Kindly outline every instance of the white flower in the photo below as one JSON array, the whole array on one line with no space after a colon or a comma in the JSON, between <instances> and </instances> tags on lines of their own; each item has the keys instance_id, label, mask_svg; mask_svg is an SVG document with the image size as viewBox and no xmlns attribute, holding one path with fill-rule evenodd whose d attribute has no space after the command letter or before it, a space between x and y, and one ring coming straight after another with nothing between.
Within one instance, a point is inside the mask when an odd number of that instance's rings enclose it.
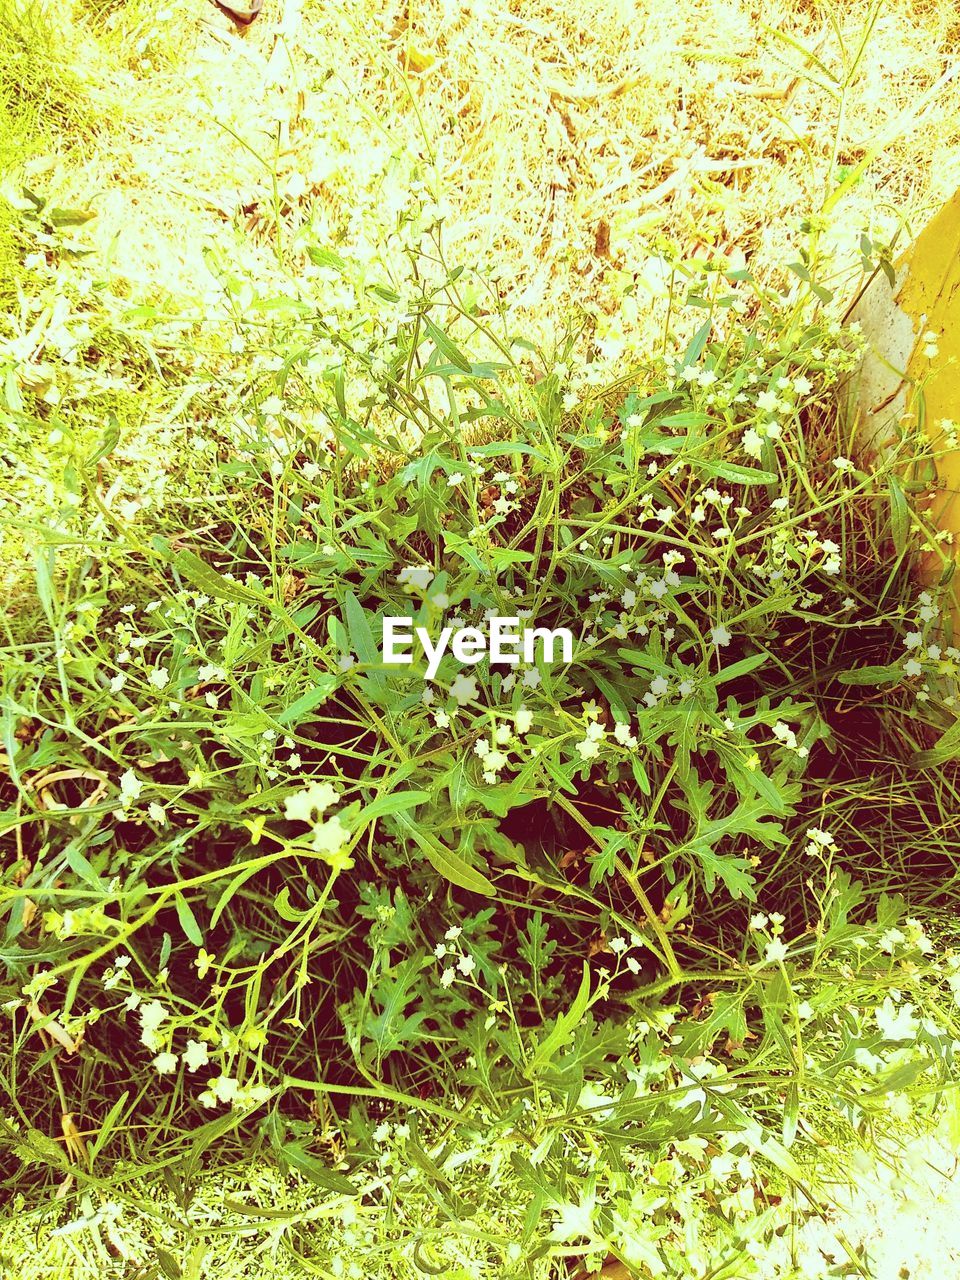
<instances>
[{"instance_id":1,"label":"white flower","mask_svg":"<svg viewBox=\"0 0 960 1280\"><path fill-rule=\"evenodd\" d=\"M239 1083L235 1078L222 1075L208 1082L211 1090L217 1100L223 1103L229 1103L235 1100L239 1091Z\"/></svg>"},{"instance_id":2,"label":"white flower","mask_svg":"<svg viewBox=\"0 0 960 1280\"><path fill-rule=\"evenodd\" d=\"M342 825L339 817L335 815L326 820L314 830L312 846L318 853L336 854L347 844L351 833Z\"/></svg>"},{"instance_id":3,"label":"white flower","mask_svg":"<svg viewBox=\"0 0 960 1280\"><path fill-rule=\"evenodd\" d=\"M744 432L741 441L742 448L748 455L757 459L761 457L763 444L763 440L757 429L751 428Z\"/></svg>"},{"instance_id":4,"label":"white flower","mask_svg":"<svg viewBox=\"0 0 960 1280\"><path fill-rule=\"evenodd\" d=\"M338 792L326 781L313 782L309 787L284 797L284 813L287 820L311 823L314 819L314 814L322 815L328 807L339 799Z\"/></svg>"},{"instance_id":5,"label":"white flower","mask_svg":"<svg viewBox=\"0 0 960 1280\"><path fill-rule=\"evenodd\" d=\"M515 731L518 736L524 736L530 729L533 722L533 713L525 705L521 704L514 714L514 725Z\"/></svg>"},{"instance_id":6,"label":"white flower","mask_svg":"<svg viewBox=\"0 0 960 1280\"><path fill-rule=\"evenodd\" d=\"M896 928L891 928L884 933L880 938L878 942L879 949L888 954L892 954L898 945L906 942L906 935L900 930Z\"/></svg>"},{"instance_id":7,"label":"white flower","mask_svg":"<svg viewBox=\"0 0 960 1280\"><path fill-rule=\"evenodd\" d=\"M782 939L777 938L768 941L765 951L765 961L774 963L781 961L787 957L788 949Z\"/></svg>"},{"instance_id":8,"label":"white flower","mask_svg":"<svg viewBox=\"0 0 960 1280\"><path fill-rule=\"evenodd\" d=\"M848 459L839 455L833 461L833 465L839 472L848 472L853 470L853 463Z\"/></svg>"},{"instance_id":9,"label":"white flower","mask_svg":"<svg viewBox=\"0 0 960 1280\"><path fill-rule=\"evenodd\" d=\"M168 1013L165 1007L155 999L139 1006L139 1018L141 1026L141 1042L149 1048L157 1048L157 1033L162 1023L166 1020Z\"/></svg>"},{"instance_id":10,"label":"white flower","mask_svg":"<svg viewBox=\"0 0 960 1280\"><path fill-rule=\"evenodd\" d=\"M584 762L594 758L599 754L599 744L596 739L588 737L576 744L576 749Z\"/></svg>"},{"instance_id":11,"label":"white flower","mask_svg":"<svg viewBox=\"0 0 960 1280\"><path fill-rule=\"evenodd\" d=\"M143 787L143 782L132 769L128 769L120 778L120 791L122 802L128 803L139 798Z\"/></svg>"},{"instance_id":12,"label":"white flower","mask_svg":"<svg viewBox=\"0 0 960 1280\"><path fill-rule=\"evenodd\" d=\"M433 570L426 566L408 566L401 570L397 577L397 583L402 586L408 584L425 590L434 576Z\"/></svg>"},{"instance_id":13,"label":"white flower","mask_svg":"<svg viewBox=\"0 0 960 1280\"><path fill-rule=\"evenodd\" d=\"M462 933L462 928L459 926L450 926L445 932L444 936L447 941L454 941L460 937Z\"/></svg>"},{"instance_id":14,"label":"white flower","mask_svg":"<svg viewBox=\"0 0 960 1280\"><path fill-rule=\"evenodd\" d=\"M159 1074L170 1074L177 1070L178 1056L168 1050L157 1055L153 1060L153 1065Z\"/></svg>"},{"instance_id":15,"label":"white flower","mask_svg":"<svg viewBox=\"0 0 960 1280\"><path fill-rule=\"evenodd\" d=\"M764 929L769 922L768 917L762 913L757 913L750 918L749 925L750 930L757 930Z\"/></svg>"},{"instance_id":16,"label":"white flower","mask_svg":"<svg viewBox=\"0 0 960 1280\"><path fill-rule=\"evenodd\" d=\"M910 1003L905 1003L898 1009L889 995L884 1001L882 1006L875 1011L875 1019L882 1036L888 1040L913 1040L920 1024L913 1015L914 1006Z\"/></svg>"},{"instance_id":17,"label":"white flower","mask_svg":"<svg viewBox=\"0 0 960 1280\"><path fill-rule=\"evenodd\" d=\"M757 407L763 411L768 412L775 412L779 404L779 400L775 392L766 389L757 396Z\"/></svg>"},{"instance_id":18,"label":"white flower","mask_svg":"<svg viewBox=\"0 0 960 1280\"><path fill-rule=\"evenodd\" d=\"M456 472L447 477L447 485L450 487L456 487L463 483L465 476L460 472Z\"/></svg>"},{"instance_id":19,"label":"white flower","mask_svg":"<svg viewBox=\"0 0 960 1280\"><path fill-rule=\"evenodd\" d=\"M476 963L474 958L468 954L460 957L457 963L457 967L463 976L468 976L476 969Z\"/></svg>"},{"instance_id":20,"label":"white flower","mask_svg":"<svg viewBox=\"0 0 960 1280\"><path fill-rule=\"evenodd\" d=\"M568 1202L560 1205L557 1210L558 1216L551 1232L551 1238L559 1240L575 1240L584 1237L593 1238L593 1223L592 1216L595 1204L595 1196L591 1195L576 1205Z\"/></svg>"},{"instance_id":21,"label":"white flower","mask_svg":"<svg viewBox=\"0 0 960 1280\"><path fill-rule=\"evenodd\" d=\"M728 628L722 624L711 629L711 638L715 646L722 647L729 645L732 638L731 634Z\"/></svg>"},{"instance_id":22,"label":"white flower","mask_svg":"<svg viewBox=\"0 0 960 1280\"><path fill-rule=\"evenodd\" d=\"M110 688L112 692L117 693L124 687L127 678L125 674L121 672L112 679L110 683Z\"/></svg>"},{"instance_id":23,"label":"white flower","mask_svg":"<svg viewBox=\"0 0 960 1280\"><path fill-rule=\"evenodd\" d=\"M461 674L452 682L449 692L461 707L477 697L478 689L476 678L470 675Z\"/></svg>"},{"instance_id":24,"label":"white flower","mask_svg":"<svg viewBox=\"0 0 960 1280\"><path fill-rule=\"evenodd\" d=\"M183 1057L186 1067L192 1072L208 1065L208 1046L206 1042L189 1039Z\"/></svg>"},{"instance_id":25,"label":"white flower","mask_svg":"<svg viewBox=\"0 0 960 1280\"><path fill-rule=\"evenodd\" d=\"M455 978L455 971L453 967L447 967L442 973L440 979L440 984L445 988L449 988L452 984Z\"/></svg>"},{"instance_id":26,"label":"white flower","mask_svg":"<svg viewBox=\"0 0 960 1280\"><path fill-rule=\"evenodd\" d=\"M148 681L160 690L164 689L169 682L169 673L164 667L154 667L148 675Z\"/></svg>"}]
</instances>

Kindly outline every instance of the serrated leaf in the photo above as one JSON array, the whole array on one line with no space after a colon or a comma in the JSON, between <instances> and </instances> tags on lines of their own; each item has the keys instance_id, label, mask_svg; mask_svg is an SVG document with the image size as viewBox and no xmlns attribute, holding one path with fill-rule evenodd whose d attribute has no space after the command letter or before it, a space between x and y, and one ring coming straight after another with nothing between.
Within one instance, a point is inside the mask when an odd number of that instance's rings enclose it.
<instances>
[{"instance_id":1,"label":"serrated leaf","mask_svg":"<svg viewBox=\"0 0 960 1280\"><path fill-rule=\"evenodd\" d=\"M562 1048L582 1019L588 1008L590 991L590 973L588 964L584 960L582 979L577 993L569 1009L558 1017L552 1029L545 1039L539 1044L525 1073L529 1077L552 1059L558 1050Z\"/></svg>"}]
</instances>

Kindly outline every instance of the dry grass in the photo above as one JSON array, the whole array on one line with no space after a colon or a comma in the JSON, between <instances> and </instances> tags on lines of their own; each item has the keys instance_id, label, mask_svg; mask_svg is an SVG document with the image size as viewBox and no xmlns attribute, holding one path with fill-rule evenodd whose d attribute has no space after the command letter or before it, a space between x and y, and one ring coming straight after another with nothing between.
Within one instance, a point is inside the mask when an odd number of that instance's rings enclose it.
<instances>
[{"instance_id":1,"label":"dry grass","mask_svg":"<svg viewBox=\"0 0 960 1280\"><path fill-rule=\"evenodd\" d=\"M831 233L845 261L854 261L861 227L886 239L904 219L913 228L960 184L960 81L950 81L916 117L915 106L949 67L960 38L960 18L952 0L899 0L881 8L843 105L829 77L841 82L871 19L867 0L829 6L805 0L704 0L678 7L660 0L549 0L541 4L415 0L403 2L267 0L261 19L238 36L204 0L163 9L139 2L83 18L102 38L111 24L126 23L129 65L114 68L112 89L130 106L130 119L78 167L38 161L33 175L100 210L90 234L111 248L116 271L138 285L196 294L208 281L202 250L211 241L269 274L277 216L288 234L307 218L331 241L363 242L365 210L402 203L416 166L435 178L450 211L445 232L449 259L500 268L509 311L537 335L585 307L599 314L605 354L616 359L626 333L636 339L643 327L644 286L658 287L650 246L688 255L721 250L746 261L767 281L796 253L787 244L802 218L821 209L841 166L853 167L885 133L898 134L834 211ZM636 278L638 302L622 299ZM797 45L817 53L810 63Z\"/></svg>"}]
</instances>

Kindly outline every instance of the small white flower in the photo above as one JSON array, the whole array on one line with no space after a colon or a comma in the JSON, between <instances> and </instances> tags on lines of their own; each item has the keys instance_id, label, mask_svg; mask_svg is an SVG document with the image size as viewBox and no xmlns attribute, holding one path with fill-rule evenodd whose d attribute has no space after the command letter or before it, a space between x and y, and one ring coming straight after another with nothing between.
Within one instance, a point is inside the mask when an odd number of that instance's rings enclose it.
<instances>
[{"instance_id":1,"label":"small white flower","mask_svg":"<svg viewBox=\"0 0 960 1280\"><path fill-rule=\"evenodd\" d=\"M522 703L514 714L514 725L515 731L518 736L524 736L530 729L533 722L533 712L524 705Z\"/></svg>"},{"instance_id":2,"label":"small white flower","mask_svg":"<svg viewBox=\"0 0 960 1280\"><path fill-rule=\"evenodd\" d=\"M455 678L450 687L449 693L461 707L477 697L478 687L476 679L471 675L461 674Z\"/></svg>"},{"instance_id":3,"label":"small white flower","mask_svg":"<svg viewBox=\"0 0 960 1280\"><path fill-rule=\"evenodd\" d=\"M765 949L765 959L769 962L779 962L786 958L788 951L787 945L780 938L769 940Z\"/></svg>"},{"instance_id":4,"label":"small white flower","mask_svg":"<svg viewBox=\"0 0 960 1280\"><path fill-rule=\"evenodd\" d=\"M120 777L120 791L122 802L128 803L139 798L143 787L143 782L132 769L128 769Z\"/></svg>"},{"instance_id":5,"label":"small white flower","mask_svg":"<svg viewBox=\"0 0 960 1280\"><path fill-rule=\"evenodd\" d=\"M186 1067L192 1072L208 1065L208 1046L206 1042L189 1039L183 1057Z\"/></svg>"},{"instance_id":6,"label":"small white flower","mask_svg":"<svg viewBox=\"0 0 960 1280\"><path fill-rule=\"evenodd\" d=\"M898 1008L889 995L884 1001L882 1006L875 1011L875 1018L878 1028L885 1039L898 1041L914 1039L920 1024L913 1015L914 1006L910 1003L905 1003Z\"/></svg>"},{"instance_id":7,"label":"small white flower","mask_svg":"<svg viewBox=\"0 0 960 1280\"><path fill-rule=\"evenodd\" d=\"M168 1050L157 1055L153 1060L153 1065L159 1074L170 1074L177 1070L178 1056Z\"/></svg>"},{"instance_id":8,"label":"small white flower","mask_svg":"<svg viewBox=\"0 0 960 1280\"><path fill-rule=\"evenodd\" d=\"M338 815L333 815L316 828L313 835L312 844L313 849L319 853L336 854L346 845L350 838L350 831L343 826Z\"/></svg>"},{"instance_id":9,"label":"small white flower","mask_svg":"<svg viewBox=\"0 0 960 1280\"><path fill-rule=\"evenodd\" d=\"M149 1048L156 1048L157 1032L168 1015L166 1008L158 1001L154 999L145 1004L141 1004L138 1011L141 1028L141 1042Z\"/></svg>"},{"instance_id":10,"label":"small white flower","mask_svg":"<svg viewBox=\"0 0 960 1280\"><path fill-rule=\"evenodd\" d=\"M711 628L711 639L716 647L723 647L730 644L732 637L728 628L724 624Z\"/></svg>"},{"instance_id":11,"label":"small white flower","mask_svg":"<svg viewBox=\"0 0 960 1280\"><path fill-rule=\"evenodd\" d=\"M339 799L338 793L329 783L322 781L312 783L309 787L289 795L284 800L284 815L287 820L313 823L315 815L320 815Z\"/></svg>"},{"instance_id":12,"label":"small white flower","mask_svg":"<svg viewBox=\"0 0 960 1280\"><path fill-rule=\"evenodd\" d=\"M460 472L456 472L447 477L447 483L448 487L456 487L463 483L465 476Z\"/></svg>"}]
</instances>

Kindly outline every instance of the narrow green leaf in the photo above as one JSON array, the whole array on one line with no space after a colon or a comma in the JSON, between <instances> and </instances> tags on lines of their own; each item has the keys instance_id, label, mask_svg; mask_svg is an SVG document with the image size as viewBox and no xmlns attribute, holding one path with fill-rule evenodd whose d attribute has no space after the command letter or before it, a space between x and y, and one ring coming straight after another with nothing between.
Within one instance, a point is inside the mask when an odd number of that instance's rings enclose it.
<instances>
[{"instance_id":1,"label":"narrow green leaf","mask_svg":"<svg viewBox=\"0 0 960 1280\"><path fill-rule=\"evenodd\" d=\"M196 947L203 947L204 938L195 916L186 898L178 891L174 899L179 922L186 938Z\"/></svg>"},{"instance_id":2,"label":"narrow green leaf","mask_svg":"<svg viewBox=\"0 0 960 1280\"><path fill-rule=\"evenodd\" d=\"M397 815L398 824L418 846L436 871L457 886L469 891L486 896L493 896L495 892L494 886L483 874L445 846L429 832L419 830L407 815Z\"/></svg>"},{"instance_id":3,"label":"narrow green leaf","mask_svg":"<svg viewBox=\"0 0 960 1280\"><path fill-rule=\"evenodd\" d=\"M369 669L367 673L372 684L378 689L383 689L385 682L384 672L374 669L382 664L381 655L368 620L363 608L353 592L348 592L345 597L345 624L350 644L362 664Z\"/></svg>"},{"instance_id":4,"label":"narrow green leaf","mask_svg":"<svg viewBox=\"0 0 960 1280\"><path fill-rule=\"evenodd\" d=\"M354 1196L358 1194L357 1187L343 1175L329 1168L316 1156L307 1151L301 1143L287 1142L280 1149L283 1157L290 1165L318 1187L336 1194Z\"/></svg>"},{"instance_id":5,"label":"narrow green leaf","mask_svg":"<svg viewBox=\"0 0 960 1280\"><path fill-rule=\"evenodd\" d=\"M897 478L891 475L888 480L888 484L891 536L897 556L902 557L908 550L911 519L910 505Z\"/></svg>"}]
</instances>

